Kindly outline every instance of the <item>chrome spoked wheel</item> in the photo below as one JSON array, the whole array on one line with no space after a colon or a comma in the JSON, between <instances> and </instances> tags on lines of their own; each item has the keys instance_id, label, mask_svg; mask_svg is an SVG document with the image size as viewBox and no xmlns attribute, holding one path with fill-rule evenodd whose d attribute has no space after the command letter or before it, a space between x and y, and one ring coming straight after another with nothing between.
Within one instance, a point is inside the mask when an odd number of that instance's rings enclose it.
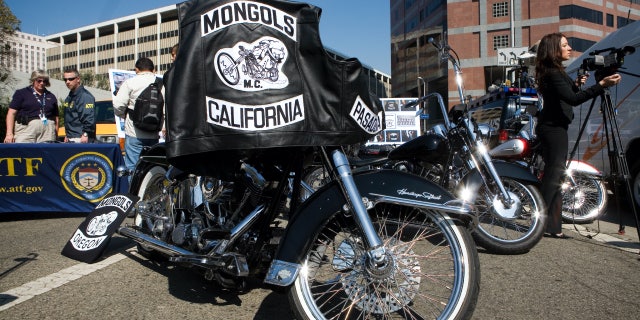
<instances>
[{"instance_id":1,"label":"chrome spoked wheel","mask_svg":"<svg viewBox=\"0 0 640 320\"><path fill-rule=\"evenodd\" d=\"M448 216L435 212L427 212L395 205L379 205L369 211L386 250L386 256L383 264L375 264L370 261L363 244L363 239L352 218L337 214L316 236L304 262L304 267L289 292L290 301L299 319L461 319L470 317L476 304L479 285L479 265L477 252L474 244L465 228L457 226Z\"/></svg>"},{"instance_id":2,"label":"chrome spoked wheel","mask_svg":"<svg viewBox=\"0 0 640 320\"><path fill-rule=\"evenodd\" d=\"M577 174L572 177L575 184L568 180L562 185L563 193L563 206L562 217L565 222L574 223L589 223L596 219L603 211L606 206L606 189L602 181L592 177Z\"/></svg>"},{"instance_id":3,"label":"chrome spoked wheel","mask_svg":"<svg viewBox=\"0 0 640 320\"><path fill-rule=\"evenodd\" d=\"M311 194L319 189L330 181L329 172L322 166L310 167L312 168L307 169L303 176L302 180L303 186L301 194L301 200L303 201L307 199Z\"/></svg>"},{"instance_id":4,"label":"chrome spoked wheel","mask_svg":"<svg viewBox=\"0 0 640 320\"><path fill-rule=\"evenodd\" d=\"M475 203L477 209L479 224L473 233L473 237L479 245L491 252L503 254L517 254L527 252L536 245L544 234L546 211L542 197L538 189L534 185L522 183L513 179L501 177L502 182L506 189L514 200L517 207L503 208L497 203L495 195L483 187Z\"/></svg>"},{"instance_id":5,"label":"chrome spoked wheel","mask_svg":"<svg viewBox=\"0 0 640 320\"><path fill-rule=\"evenodd\" d=\"M140 198L140 202L143 202L145 207L144 210L153 212L158 216L166 216L166 203L167 197L163 191L164 187L166 170L162 167L156 166L149 169L145 175L136 193ZM156 221L150 218L143 216L140 212L136 212L134 223L139 230L146 234L153 234L155 224L163 221ZM158 258L152 249L142 245L137 244L138 252L150 258Z\"/></svg>"}]
</instances>

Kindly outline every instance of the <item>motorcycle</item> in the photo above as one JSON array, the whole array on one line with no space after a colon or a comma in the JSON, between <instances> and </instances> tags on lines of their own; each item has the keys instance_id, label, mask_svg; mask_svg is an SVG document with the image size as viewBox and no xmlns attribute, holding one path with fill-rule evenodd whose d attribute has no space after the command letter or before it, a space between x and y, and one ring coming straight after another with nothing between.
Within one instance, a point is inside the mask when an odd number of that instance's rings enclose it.
<instances>
[{"instance_id":1,"label":"motorcycle","mask_svg":"<svg viewBox=\"0 0 640 320\"><path fill-rule=\"evenodd\" d=\"M520 254L528 251L536 245L543 235L545 226L545 206L537 186L538 180L522 166L492 159L484 146L475 136L476 129L465 113L460 113L451 123L447 121L430 132L395 148L388 154L388 159L394 162L394 166L402 165L408 171L435 182L451 191L460 198L473 203L479 224L471 233L477 244L491 252L503 254Z\"/></svg>"},{"instance_id":2,"label":"motorcycle","mask_svg":"<svg viewBox=\"0 0 640 320\"><path fill-rule=\"evenodd\" d=\"M569 160L565 173L565 179L562 185L563 194L562 219L567 223L583 224L592 222L603 213L607 203L607 193L602 174L597 168L585 162L576 160ZM540 144L535 135L535 110L529 108L516 113L512 119L507 119L501 139L502 143L492 148L489 152L492 157L522 164L528 168L536 176L540 179L542 178L544 164L542 160Z\"/></svg>"},{"instance_id":3,"label":"motorcycle","mask_svg":"<svg viewBox=\"0 0 640 320\"><path fill-rule=\"evenodd\" d=\"M200 269L206 278L227 289L242 289L247 277L264 277L264 282L287 290L292 309L300 319L334 318L338 319L435 317L445 319L467 319L473 311L479 288L479 263L476 249L467 229L475 225L470 209L440 187L416 176L392 170L362 172L351 176L347 158L341 150L321 147L320 152L327 166L337 173L332 180L299 205L286 199L298 183L286 183L291 179L296 180L295 168L301 159L286 159L283 155L311 153L297 148L282 150L265 150L244 159L230 180L192 175L168 164L163 143L145 150L133 173L130 190L142 199L135 205L134 225L120 227L118 233L137 242L139 253L153 259L161 258Z\"/></svg>"},{"instance_id":4,"label":"motorcycle","mask_svg":"<svg viewBox=\"0 0 640 320\"><path fill-rule=\"evenodd\" d=\"M441 95L432 92L404 106L410 108L435 97L444 117L444 123L434 126L430 131L391 150L386 157L371 157L359 160L355 159L350 163L356 168L387 168L412 173L434 182L452 192L459 198L473 204L479 224L471 233L476 243L488 251L501 254L520 254L528 251L538 243L544 234L546 217L546 208L538 187L539 181L527 168L519 164L492 159L481 139L478 126L471 118L465 110L453 110L448 112ZM449 53L452 49L446 44L435 45L438 49L443 60L452 62L456 76L462 106L466 107L463 94L461 71L458 60L452 57ZM322 185L326 173L322 172L323 168L316 168L306 173L304 180L312 190ZM425 111L422 107L416 115Z\"/></svg>"},{"instance_id":5,"label":"motorcycle","mask_svg":"<svg viewBox=\"0 0 640 320\"><path fill-rule=\"evenodd\" d=\"M119 174L131 174L129 192L139 198L130 210L133 216L116 231L137 243L138 253L151 259L160 259L196 270L221 289L239 292L247 290L248 278L261 280L272 288L286 293L295 319L470 319L478 298L480 275L478 252L469 231L477 222L471 208L442 187L414 175L392 170L353 172L341 144L354 144L370 138L382 129L380 101L371 95L360 63L355 59L337 60L322 54L318 26L320 8L303 3L259 0L246 5L248 15L264 13L263 19L216 24L227 17L242 17L246 4L241 1L191 1L179 4L181 38L176 60L164 76L167 100L167 142L144 149L133 171L121 170ZM250 58L245 41L249 41L256 59L255 44L266 40L262 49L278 44L288 56L277 55L270 68L284 67L276 83L266 83L270 73L253 74L241 88L231 85L239 76L240 60L217 59L239 48L243 57ZM331 175L329 182L302 201L301 173L316 158ZM244 71L251 73L259 70L246 65ZM286 27L274 28L275 21L284 23Z\"/></svg>"}]
</instances>

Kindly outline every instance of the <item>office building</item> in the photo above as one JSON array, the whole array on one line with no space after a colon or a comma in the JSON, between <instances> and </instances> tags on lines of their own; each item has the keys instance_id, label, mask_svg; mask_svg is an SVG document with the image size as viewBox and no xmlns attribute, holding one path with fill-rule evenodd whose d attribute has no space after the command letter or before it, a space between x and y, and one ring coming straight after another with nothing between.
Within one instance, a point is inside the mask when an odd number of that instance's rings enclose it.
<instances>
[{"instance_id":1,"label":"office building","mask_svg":"<svg viewBox=\"0 0 640 320\"><path fill-rule=\"evenodd\" d=\"M390 0L392 64L392 96L415 96L426 90L439 92L449 99L449 107L460 102L451 64L439 60L437 53L429 40L439 41L446 34L449 45L456 51L460 59L465 87L465 94L474 98L484 95L488 87L495 82L511 80L522 64L518 57L546 34L556 32L564 33L574 51L573 57L577 57L610 33L640 18L640 0L445 0Z\"/></svg>"},{"instance_id":2,"label":"office building","mask_svg":"<svg viewBox=\"0 0 640 320\"><path fill-rule=\"evenodd\" d=\"M30 74L36 70L46 70L46 50L54 46L54 44L46 41L45 38L40 36L16 31L14 35L8 38L7 42L13 55L4 57L2 63L11 71L18 71Z\"/></svg>"}]
</instances>

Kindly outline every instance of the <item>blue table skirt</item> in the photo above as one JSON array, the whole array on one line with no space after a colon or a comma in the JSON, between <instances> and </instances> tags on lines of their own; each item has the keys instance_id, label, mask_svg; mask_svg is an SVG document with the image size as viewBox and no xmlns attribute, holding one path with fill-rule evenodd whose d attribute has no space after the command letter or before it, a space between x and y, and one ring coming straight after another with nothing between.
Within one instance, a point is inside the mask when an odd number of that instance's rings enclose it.
<instances>
[{"instance_id":1,"label":"blue table skirt","mask_svg":"<svg viewBox=\"0 0 640 320\"><path fill-rule=\"evenodd\" d=\"M91 212L97 203L110 193L128 193L128 179L124 177L116 177L115 172L116 167L125 165L119 144L38 143L40 144L0 144L0 212Z\"/></svg>"}]
</instances>

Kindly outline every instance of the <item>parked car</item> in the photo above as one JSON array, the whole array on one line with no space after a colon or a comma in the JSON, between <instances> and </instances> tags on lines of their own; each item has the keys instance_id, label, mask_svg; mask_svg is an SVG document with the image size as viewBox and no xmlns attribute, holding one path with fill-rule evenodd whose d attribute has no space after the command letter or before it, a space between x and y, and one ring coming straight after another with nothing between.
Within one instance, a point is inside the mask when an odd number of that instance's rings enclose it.
<instances>
[{"instance_id":1,"label":"parked car","mask_svg":"<svg viewBox=\"0 0 640 320\"><path fill-rule=\"evenodd\" d=\"M111 100L106 100L102 101L96 101L94 106L96 119L96 143L120 143L122 149L123 146L118 137L118 133L116 125L113 105ZM64 141L65 134L65 127L60 127L58 134L58 141Z\"/></svg>"}]
</instances>

